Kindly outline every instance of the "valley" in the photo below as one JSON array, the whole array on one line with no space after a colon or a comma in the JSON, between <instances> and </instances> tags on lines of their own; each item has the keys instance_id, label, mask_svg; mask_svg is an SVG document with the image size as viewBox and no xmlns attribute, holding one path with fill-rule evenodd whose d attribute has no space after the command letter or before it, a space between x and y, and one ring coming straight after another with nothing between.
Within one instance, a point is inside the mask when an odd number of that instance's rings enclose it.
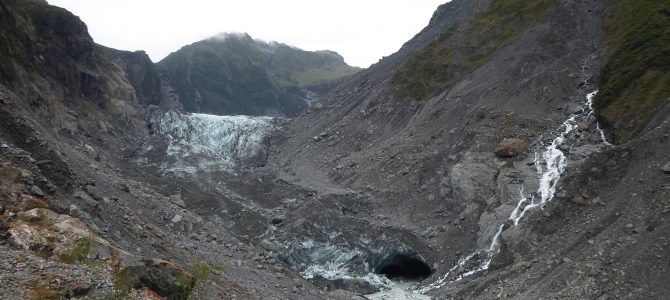
<instances>
[{"instance_id":1,"label":"valley","mask_svg":"<svg viewBox=\"0 0 670 300\"><path fill-rule=\"evenodd\" d=\"M602 1L545 0L531 3L513 0L453 0L438 7L427 26L400 49L364 70L349 66L333 51L305 51L282 43L257 41L247 34L223 34L186 46L154 64L144 52L121 51L95 44L79 18L44 1L10 0L0 3L0 251L0 299L598 299L662 299L668 293L670 210L670 94L664 79L670 70L665 54L668 35L668 2L645 0L632 12L630 0ZM631 51L639 53L628 67L621 64ZM658 27L636 21L642 14Z\"/></svg>"}]
</instances>

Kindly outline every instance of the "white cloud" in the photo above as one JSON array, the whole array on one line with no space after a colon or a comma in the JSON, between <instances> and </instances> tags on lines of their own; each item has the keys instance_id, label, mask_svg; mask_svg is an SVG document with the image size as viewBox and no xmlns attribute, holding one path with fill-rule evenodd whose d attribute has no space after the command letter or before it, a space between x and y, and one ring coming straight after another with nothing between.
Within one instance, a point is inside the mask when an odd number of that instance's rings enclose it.
<instances>
[{"instance_id":1,"label":"white cloud","mask_svg":"<svg viewBox=\"0 0 670 300\"><path fill-rule=\"evenodd\" d=\"M223 32L248 32L252 37L267 40L272 40L296 46L306 50L333 50L343 55L349 64L365 67L398 50L401 45L425 27L437 6L448 0L365 0L318 1L314 0L286 0L280 1L254 0L234 1L200 0L181 1L170 0L48 0L53 5L64 7L82 18L96 42L114 48L126 50L145 50L153 60L157 61L183 46Z\"/></svg>"}]
</instances>

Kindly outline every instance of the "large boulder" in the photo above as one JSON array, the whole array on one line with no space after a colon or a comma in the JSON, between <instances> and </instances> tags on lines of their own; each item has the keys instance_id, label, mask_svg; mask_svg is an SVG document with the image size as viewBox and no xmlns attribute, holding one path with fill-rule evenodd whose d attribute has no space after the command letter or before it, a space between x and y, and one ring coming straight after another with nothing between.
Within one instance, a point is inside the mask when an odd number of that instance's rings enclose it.
<instances>
[{"instance_id":1,"label":"large boulder","mask_svg":"<svg viewBox=\"0 0 670 300\"><path fill-rule=\"evenodd\" d=\"M22 221L18 221L13 224L9 230L10 238L11 243L16 246L34 252L40 256L47 257L51 256L54 246L50 239L54 238L53 234L45 230L41 230Z\"/></svg>"},{"instance_id":2,"label":"large boulder","mask_svg":"<svg viewBox=\"0 0 670 300\"><path fill-rule=\"evenodd\" d=\"M187 206L186 205L181 196L182 195L177 194L169 196L169 201L176 205L177 205L183 208Z\"/></svg>"},{"instance_id":3,"label":"large boulder","mask_svg":"<svg viewBox=\"0 0 670 300\"><path fill-rule=\"evenodd\" d=\"M494 152L496 156L505 158L514 157L520 154L524 151L528 144L524 140L517 138L504 138L498 145Z\"/></svg>"},{"instance_id":4,"label":"large boulder","mask_svg":"<svg viewBox=\"0 0 670 300\"><path fill-rule=\"evenodd\" d=\"M665 164L661 169L665 174L670 174L670 162L669 162Z\"/></svg>"}]
</instances>

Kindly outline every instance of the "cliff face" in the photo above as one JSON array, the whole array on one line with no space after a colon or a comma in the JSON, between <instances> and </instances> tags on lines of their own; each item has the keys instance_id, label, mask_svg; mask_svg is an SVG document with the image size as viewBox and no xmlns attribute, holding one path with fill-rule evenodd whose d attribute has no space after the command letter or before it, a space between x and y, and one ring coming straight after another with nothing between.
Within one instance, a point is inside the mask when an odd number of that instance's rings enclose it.
<instances>
[{"instance_id":1,"label":"cliff face","mask_svg":"<svg viewBox=\"0 0 670 300\"><path fill-rule=\"evenodd\" d=\"M225 34L189 45L170 55L157 64L167 81L175 88L181 103L186 111L215 114L237 114L293 116L299 113L335 85L344 77L355 73L358 69L347 65L341 56L329 51L309 52L281 44L256 41L247 35Z\"/></svg>"},{"instance_id":2,"label":"cliff face","mask_svg":"<svg viewBox=\"0 0 670 300\"><path fill-rule=\"evenodd\" d=\"M2 29L3 47L3 61L0 68L2 75L2 84L26 100L16 104L32 113L33 117L56 134L108 135L118 137L141 134L143 128L142 115L137 103L134 90L125 77L124 72L108 59L95 45L86 30L86 26L76 17L65 10L47 5L38 1L10 1L2 4Z\"/></svg>"},{"instance_id":3,"label":"cliff face","mask_svg":"<svg viewBox=\"0 0 670 300\"><path fill-rule=\"evenodd\" d=\"M137 51L133 52L118 50L102 46L98 46L103 50L103 52L125 71L126 77L133 87L139 103L146 105L160 105L163 98L161 91L162 81L158 70L145 51Z\"/></svg>"}]
</instances>

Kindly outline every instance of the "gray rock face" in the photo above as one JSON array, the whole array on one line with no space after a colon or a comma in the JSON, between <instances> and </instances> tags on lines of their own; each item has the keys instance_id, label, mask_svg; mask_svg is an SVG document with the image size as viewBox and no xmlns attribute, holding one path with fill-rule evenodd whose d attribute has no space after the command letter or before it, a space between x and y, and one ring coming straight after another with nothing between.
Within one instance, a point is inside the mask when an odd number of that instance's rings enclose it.
<instances>
[{"instance_id":1,"label":"gray rock face","mask_svg":"<svg viewBox=\"0 0 670 300\"><path fill-rule=\"evenodd\" d=\"M466 154L468 156L465 160L454 165L449 173L451 180L451 187L453 199L459 206L464 207L471 205L485 204L488 199L494 195L495 191L495 181L498 171L485 163L492 163L492 156L481 153Z\"/></svg>"}]
</instances>

